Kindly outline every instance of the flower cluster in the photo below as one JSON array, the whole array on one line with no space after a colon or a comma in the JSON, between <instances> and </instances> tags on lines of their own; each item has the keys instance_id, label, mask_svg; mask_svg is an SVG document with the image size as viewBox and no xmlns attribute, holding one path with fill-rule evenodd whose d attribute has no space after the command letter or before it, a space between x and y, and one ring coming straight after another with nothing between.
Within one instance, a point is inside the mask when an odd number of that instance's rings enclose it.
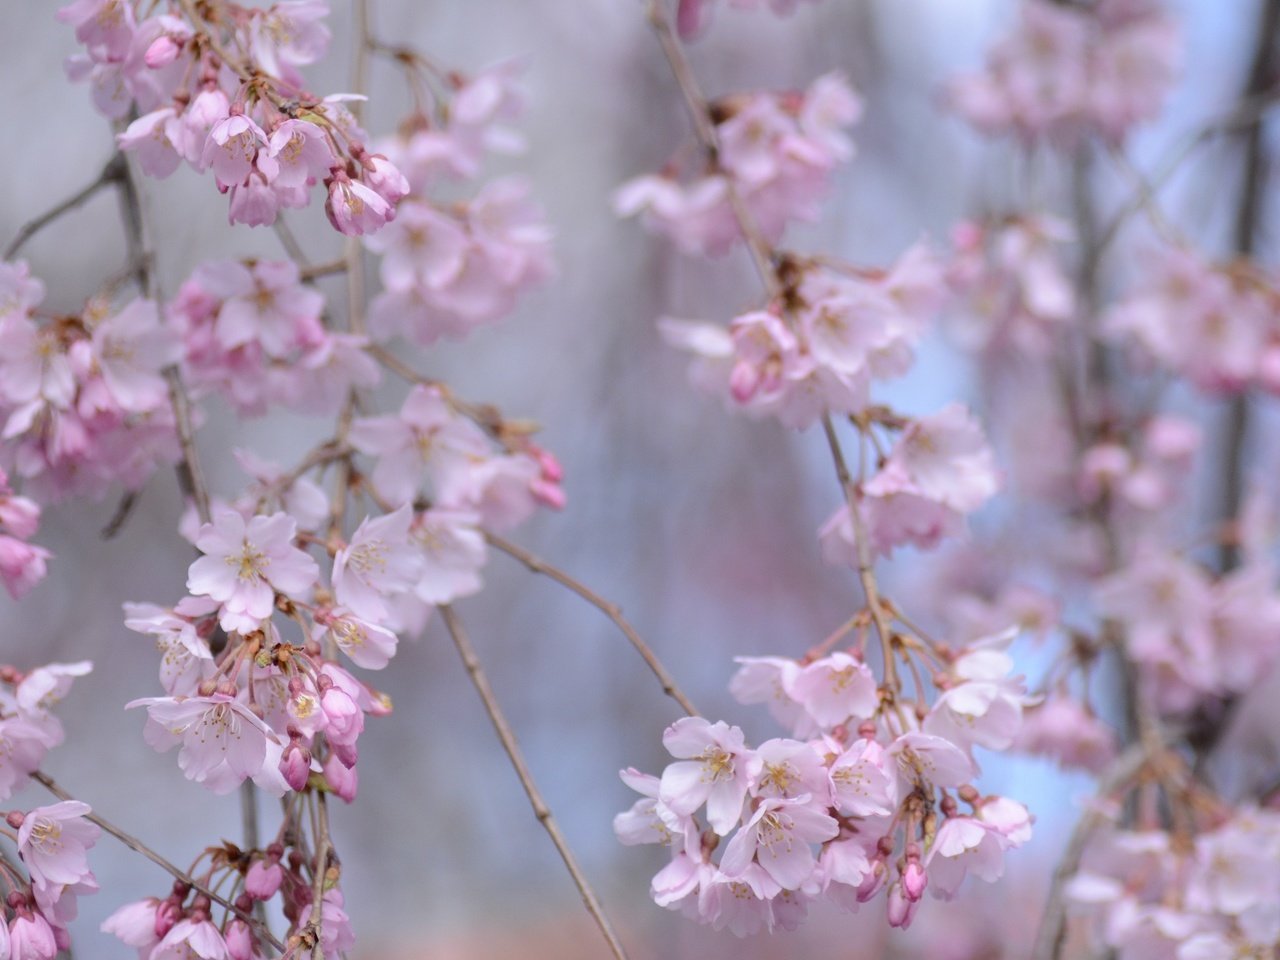
<instances>
[{"instance_id":1,"label":"flower cluster","mask_svg":"<svg viewBox=\"0 0 1280 960\"><path fill-rule=\"evenodd\" d=\"M349 236L372 233L395 217L395 205L408 189L406 180L385 157L366 149L367 137L343 103L350 96L317 97L305 90L298 68L315 62L326 54L330 35L322 20L329 10L324 0L284 0L265 9L226 2L204 6L205 13L186 16L191 7L169 0L141 19L129 0L77 0L59 11L59 18L72 25L85 52L70 59L67 69L73 79L90 81L96 107L112 119L123 119L133 111L142 114L117 138L121 149L135 154L145 172L166 178L184 162L199 172L211 172L220 191L229 195L229 221L257 226L274 223L281 210L309 205L312 187L323 180L326 191L325 209L334 228Z\"/></svg>"},{"instance_id":2,"label":"flower cluster","mask_svg":"<svg viewBox=\"0 0 1280 960\"><path fill-rule=\"evenodd\" d=\"M1098 584L1095 601L1100 614L1120 622L1128 632L1127 654L1140 668L1145 691L1163 713L1186 713L1208 700L1248 690L1280 656L1280 598L1273 563L1260 556L1216 580L1205 569L1171 550L1152 548L1140 549L1126 566Z\"/></svg>"},{"instance_id":3,"label":"flower cluster","mask_svg":"<svg viewBox=\"0 0 1280 960\"><path fill-rule=\"evenodd\" d=\"M696 355L690 376L700 388L719 394L734 407L754 416L772 415L789 427L803 429L815 423L825 411L861 415L868 407L871 382L902 376L912 365L915 346L947 294L940 265L924 246L911 248L887 271L857 271L787 260L785 268L789 286L777 301L733 319L730 326L666 319L659 322L662 334L669 343Z\"/></svg>"},{"instance_id":4,"label":"flower cluster","mask_svg":"<svg viewBox=\"0 0 1280 960\"><path fill-rule=\"evenodd\" d=\"M397 222L368 241L369 248L383 256L379 269L385 291L370 303L369 333L380 340L400 334L425 345L444 338L461 339L475 327L495 321L510 313L521 293L551 275L550 234L539 207L529 199L529 186L519 178L507 177L485 184L471 199L446 203L431 199L430 192L443 179L476 178L486 151L518 151L523 143L505 123L519 117L523 105L515 86L517 65L504 64L468 78L453 73L437 80L435 116L419 112L405 121L398 136L378 146L407 175L411 193L400 203Z\"/></svg>"},{"instance_id":5,"label":"flower cluster","mask_svg":"<svg viewBox=\"0 0 1280 960\"><path fill-rule=\"evenodd\" d=\"M0 862L0 881L8 890L0 917L0 955L15 960L50 960L71 945L67 925L78 916L77 896L97 893L98 883L88 865L87 854L102 831L85 817L92 812L88 805L77 801L65 801L25 811L8 811L4 820L16 833L17 852L30 877L24 877L6 860Z\"/></svg>"},{"instance_id":6,"label":"flower cluster","mask_svg":"<svg viewBox=\"0 0 1280 960\"><path fill-rule=\"evenodd\" d=\"M1280 296L1273 279L1245 261L1232 264L1213 264L1197 251L1182 247L1167 247L1155 255L1139 286L1111 308L1105 319L1106 332L1117 341L1133 344L1143 357L1191 381L1202 390L1228 394L1257 384L1273 392L1280 391L1280 327L1275 320Z\"/></svg>"},{"instance_id":7,"label":"flower cluster","mask_svg":"<svg viewBox=\"0 0 1280 960\"><path fill-rule=\"evenodd\" d=\"M799 661L776 657L745 658L729 689L744 703L764 703L796 739L776 738L750 748L739 728L693 716L676 722L664 734L664 744L675 759L658 778L625 770L622 779L644 797L614 821L622 843L657 843L670 847L672 860L652 881L655 902L741 936L777 926L793 930L813 901L823 896L851 910L885 890L890 925L909 925L927 888L937 898L951 899L969 871L989 882L1001 877L1005 852L1029 840L1032 820L1025 808L1008 798L981 795L971 782L978 772L973 748L1006 749L1017 736L1024 700L1020 679L1010 677L1011 662L1003 650L1012 632L949 653L949 664L933 678L943 692L930 708L921 689L914 703L898 702L879 686L857 647ZM728 837L718 863L711 856ZM697 814L705 807L705 831Z\"/></svg>"},{"instance_id":8,"label":"flower cluster","mask_svg":"<svg viewBox=\"0 0 1280 960\"><path fill-rule=\"evenodd\" d=\"M676 159L659 173L641 176L621 186L615 197L615 209L621 216L641 215L646 226L669 237L684 253L721 255L740 238L735 200L745 207L762 236L771 243L779 239L789 220L815 220L833 169L853 156L853 144L845 132L861 115L862 104L843 76L829 73L815 80L805 92L742 94L724 98L710 107L719 148L716 168L683 170Z\"/></svg>"},{"instance_id":9,"label":"flower cluster","mask_svg":"<svg viewBox=\"0 0 1280 960\"><path fill-rule=\"evenodd\" d=\"M992 453L979 423L963 405L952 403L935 414L899 423L888 420L889 427L898 427L902 431L875 473L860 488L856 502L872 553L889 556L896 547L910 544L926 550L935 547L945 538L963 534L967 515L979 509L998 490L999 478ZM857 523L847 503L838 508L819 533L827 561L858 568Z\"/></svg>"},{"instance_id":10,"label":"flower cluster","mask_svg":"<svg viewBox=\"0 0 1280 960\"><path fill-rule=\"evenodd\" d=\"M1271 810L1241 807L1190 839L1155 829L1112 829L1095 837L1067 890L1074 909L1091 919L1097 941L1113 951L1119 960L1160 956L1186 960L1228 960L1232 958L1271 956L1280 945L1280 916L1276 908L1280 894L1280 815Z\"/></svg>"},{"instance_id":11,"label":"flower cluster","mask_svg":"<svg viewBox=\"0 0 1280 960\"><path fill-rule=\"evenodd\" d=\"M0 877L5 893L0 913L0 956L21 960L51 960L70 945L67 925L77 916L77 896L95 893L99 887L87 863L87 853L101 832L87 817L91 807L78 801L64 801L27 810L11 810L2 815L13 832L8 834L26 871L25 877L7 857L0 857ZM24 674L12 666L0 666L0 799L7 799L38 770L49 750L65 741L64 727L51 710L69 691L75 679L88 673L92 666L87 662L47 664Z\"/></svg>"},{"instance_id":12,"label":"flower cluster","mask_svg":"<svg viewBox=\"0 0 1280 960\"><path fill-rule=\"evenodd\" d=\"M37 310L45 292L42 283L29 275L26 263L0 264L0 412L6 417L2 438L13 472L45 497L60 499L74 495L101 496L116 482L133 491L140 487L158 464L176 459L176 445L163 370L178 358L178 340L162 325L154 301L137 298L115 311L105 300L90 300L81 314L73 316L43 315ZM12 530L24 524L16 517L5 522Z\"/></svg>"},{"instance_id":13,"label":"flower cluster","mask_svg":"<svg viewBox=\"0 0 1280 960\"><path fill-rule=\"evenodd\" d=\"M958 309L952 325L960 344L971 350L1043 357L1055 347L1055 338L1076 313L1074 289L1065 272L1059 247L1073 238L1069 226L1053 217L1011 217L1002 221L986 223L964 221L952 230L954 253L946 271L948 281L956 296Z\"/></svg>"},{"instance_id":14,"label":"flower cluster","mask_svg":"<svg viewBox=\"0 0 1280 960\"><path fill-rule=\"evenodd\" d=\"M1019 21L1013 32L989 51L986 65L978 72L954 78L947 93L952 109L987 134L1012 133L1029 142L1046 137L1067 140L1092 133L1119 142L1132 127L1159 114L1178 71L1181 52L1179 31L1158 0L1105 0L1089 5L1063 4L1045 0L1021 0Z\"/></svg>"},{"instance_id":15,"label":"flower cluster","mask_svg":"<svg viewBox=\"0 0 1280 960\"><path fill-rule=\"evenodd\" d=\"M223 397L241 414L263 414L270 404L281 404L315 414L335 414L353 388L369 388L380 382L380 369L363 349L367 342L359 336L329 330L323 322L324 296L315 289L302 284L298 266L291 261L212 261L199 265L167 307L168 322L181 339L183 376L197 398L213 392Z\"/></svg>"},{"instance_id":16,"label":"flower cluster","mask_svg":"<svg viewBox=\"0 0 1280 960\"><path fill-rule=\"evenodd\" d=\"M40 766L49 750L61 744L65 738L64 728L51 709L69 692L75 678L88 674L92 668L90 662L52 663L24 674L11 666L0 667L0 800L6 799L27 783L28 779Z\"/></svg>"}]
</instances>

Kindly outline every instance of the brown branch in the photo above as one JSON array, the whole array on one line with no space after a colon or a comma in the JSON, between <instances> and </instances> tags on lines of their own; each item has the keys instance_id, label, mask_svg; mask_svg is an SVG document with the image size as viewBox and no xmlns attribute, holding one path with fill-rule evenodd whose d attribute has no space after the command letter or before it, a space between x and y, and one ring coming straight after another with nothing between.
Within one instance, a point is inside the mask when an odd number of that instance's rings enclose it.
<instances>
[{"instance_id":1,"label":"brown branch","mask_svg":"<svg viewBox=\"0 0 1280 960\"><path fill-rule=\"evenodd\" d=\"M465 667L532 806L535 816L549 835L573 880L588 911L596 923L616 960L627 960L627 955L599 900L569 847L565 838L533 779L514 735L503 713L458 615L449 605L442 605L439 609Z\"/></svg>"},{"instance_id":2,"label":"brown branch","mask_svg":"<svg viewBox=\"0 0 1280 960\"><path fill-rule=\"evenodd\" d=\"M1254 117L1241 131L1244 146L1242 180L1232 233L1233 250L1242 257L1253 256L1259 237L1262 194L1267 178L1270 156L1264 137L1261 115ZM1242 393L1232 400L1228 414L1218 516L1224 522L1235 521L1240 510L1243 497L1243 470L1249 426L1249 406L1247 394ZM1280 0L1267 0L1260 11L1256 35L1257 39L1244 95L1245 100L1259 97L1274 85L1278 42L1280 38ZM1224 541L1219 548L1219 569L1225 573L1238 565L1240 551L1237 543Z\"/></svg>"},{"instance_id":3,"label":"brown branch","mask_svg":"<svg viewBox=\"0 0 1280 960\"><path fill-rule=\"evenodd\" d=\"M698 139L713 165L719 168L719 144L706 99L699 85L672 25L663 0L647 0L647 14L685 101ZM730 176L724 174L727 195L755 268L771 299L781 295L783 288L774 265L773 253L763 237Z\"/></svg>"},{"instance_id":4,"label":"brown branch","mask_svg":"<svg viewBox=\"0 0 1280 960\"><path fill-rule=\"evenodd\" d=\"M485 531L486 541L493 547L517 560L533 573L543 575L565 587L605 614L625 636L659 681L664 693L676 701L688 716L699 716L698 711L645 641L625 618L619 605L605 598L566 572L525 549L493 533Z\"/></svg>"},{"instance_id":5,"label":"brown branch","mask_svg":"<svg viewBox=\"0 0 1280 960\"><path fill-rule=\"evenodd\" d=\"M9 261L18 253L28 240L45 227L66 214L78 208L106 187L118 184L125 175L123 156L117 152L108 162L96 179L76 193L20 227L17 233L0 256L0 260Z\"/></svg>"},{"instance_id":6,"label":"brown branch","mask_svg":"<svg viewBox=\"0 0 1280 960\"><path fill-rule=\"evenodd\" d=\"M249 913L238 908L234 904L199 882L132 835L96 813L90 812L84 818L95 824L129 848L142 855L177 879L257 928L260 935L275 948L281 951L285 949L284 944L277 939L266 925L258 921ZM77 799L45 773L38 771L32 774L32 778L44 786L51 793L64 801Z\"/></svg>"},{"instance_id":7,"label":"brown branch","mask_svg":"<svg viewBox=\"0 0 1280 960\"><path fill-rule=\"evenodd\" d=\"M892 635L874 572L869 534L859 506L857 493L829 414L824 413L822 419L823 429L834 464L838 480L846 501L854 534L858 575L881 645L884 664L886 685L896 692L898 687L895 653L893 647Z\"/></svg>"},{"instance_id":8,"label":"brown branch","mask_svg":"<svg viewBox=\"0 0 1280 960\"><path fill-rule=\"evenodd\" d=\"M1111 768L1100 780L1095 800L1089 809L1077 822L1054 871L1046 904L1031 956L1031 960L1058 960L1066 943L1067 923L1065 896L1065 886L1078 869L1082 855L1094 831L1105 819L1099 808L1101 801L1125 786L1136 776L1148 759L1148 744L1140 741L1130 747L1114 761Z\"/></svg>"}]
</instances>

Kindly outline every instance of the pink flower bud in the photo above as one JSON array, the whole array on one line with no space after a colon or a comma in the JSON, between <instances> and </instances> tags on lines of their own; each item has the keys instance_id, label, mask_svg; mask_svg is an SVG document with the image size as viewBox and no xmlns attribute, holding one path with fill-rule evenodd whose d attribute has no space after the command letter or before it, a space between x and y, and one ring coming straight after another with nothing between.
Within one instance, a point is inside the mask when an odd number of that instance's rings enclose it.
<instances>
[{"instance_id":1,"label":"pink flower bud","mask_svg":"<svg viewBox=\"0 0 1280 960\"><path fill-rule=\"evenodd\" d=\"M293 790L300 791L305 788L310 772L311 758L310 751L298 740L292 740L283 752L280 767L280 771L285 780Z\"/></svg>"},{"instance_id":2,"label":"pink flower bud","mask_svg":"<svg viewBox=\"0 0 1280 960\"><path fill-rule=\"evenodd\" d=\"M228 924L224 934L224 938L230 960L255 960L258 956L255 950L255 942L251 931L247 923L242 919L237 917Z\"/></svg>"},{"instance_id":3,"label":"pink flower bud","mask_svg":"<svg viewBox=\"0 0 1280 960\"><path fill-rule=\"evenodd\" d=\"M566 497L562 487L553 482L538 479L530 482L530 490L536 500L548 507L558 510L563 509L566 503Z\"/></svg>"},{"instance_id":4,"label":"pink flower bud","mask_svg":"<svg viewBox=\"0 0 1280 960\"><path fill-rule=\"evenodd\" d=\"M760 378L757 370L749 363L745 361L740 361L732 368L729 385L732 396L739 403L744 404L750 401L758 390Z\"/></svg>"},{"instance_id":5,"label":"pink flower bud","mask_svg":"<svg viewBox=\"0 0 1280 960\"><path fill-rule=\"evenodd\" d=\"M358 761L358 748L355 742L349 744L336 742L331 740L330 747L334 756L336 756L343 765L349 768L355 767Z\"/></svg>"},{"instance_id":6,"label":"pink flower bud","mask_svg":"<svg viewBox=\"0 0 1280 960\"><path fill-rule=\"evenodd\" d=\"M914 902L920 900L923 895L927 885L927 876L919 861L913 861L908 862L903 872L901 882L904 893L908 900Z\"/></svg>"},{"instance_id":7,"label":"pink flower bud","mask_svg":"<svg viewBox=\"0 0 1280 960\"><path fill-rule=\"evenodd\" d=\"M328 758L324 765L324 775L332 791L347 803L353 802L358 788L358 774L354 767L348 768L334 755Z\"/></svg>"},{"instance_id":8,"label":"pink flower bud","mask_svg":"<svg viewBox=\"0 0 1280 960\"><path fill-rule=\"evenodd\" d=\"M273 897L279 889L283 880L283 870L277 860L260 860L253 861L245 877L245 889L248 894L256 899L265 901Z\"/></svg>"},{"instance_id":9,"label":"pink flower bud","mask_svg":"<svg viewBox=\"0 0 1280 960\"><path fill-rule=\"evenodd\" d=\"M156 909L154 930L157 937L163 939L177 922L182 918L182 906L170 899L160 904Z\"/></svg>"},{"instance_id":10,"label":"pink flower bud","mask_svg":"<svg viewBox=\"0 0 1280 960\"><path fill-rule=\"evenodd\" d=\"M166 66L174 61L181 51L181 47L171 36L163 35L151 43L144 54L144 62L148 68L157 69Z\"/></svg>"},{"instance_id":11,"label":"pink flower bud","mask_svg":"<svg viewBox=\"0 0 1280 960\"><path fill-rule=\"evenodd\" d=\"M894 883L889 890L887 901L887 917L891 927L908 928L914 916L918 901L913 901L907 898L900 883Z\"/></svg>"},{"instance_id":12,"label":"pink flower bud","mask_svg":"<svg viewBox=\"0 0 1280 960\"><path fill-rule=\"evenodd\" d=\"M875 897L884 886L887 873L885 862L882 858L877 857L872 862L871 867L856 892L857 900L861 903L867 902Z\"/></svg>"}]
</instances>

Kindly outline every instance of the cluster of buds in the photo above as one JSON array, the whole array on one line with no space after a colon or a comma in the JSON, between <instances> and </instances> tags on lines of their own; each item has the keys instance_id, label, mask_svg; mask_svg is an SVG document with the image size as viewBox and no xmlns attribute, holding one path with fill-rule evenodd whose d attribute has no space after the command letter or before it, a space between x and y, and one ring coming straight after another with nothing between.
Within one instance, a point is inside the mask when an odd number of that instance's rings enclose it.
<instances>
[{"instance_id":1,"label":"cluster of buds","mask_svg":"<svg viewBox=\"0 0 1280 960\"><path fill-rule=\"evenodd\" d=\"M260 960L269 956L252 913L262 905L278 903L291 928L286 943L292 957L319 944L326 956L338 956L356 943L338 884L341 869L336 862L330 863L319 878L308 875L314 869L303 852L278 840L261 850L243 851L230 842L204 851L190 870L199 890L186 881L176 881L166 898L150 897L122 906L103 923L102 929L138 951L139 960L177 960L184 957L217 958L221 960ZM234 878L236 888L243 890L233 901L234 911L215 904L202 890L216 890L227 878ZM322 891L320 916L312 922L317 888ZM196 868L202 861L208 864L202 871Z\"/></svg>"}]
</instances>

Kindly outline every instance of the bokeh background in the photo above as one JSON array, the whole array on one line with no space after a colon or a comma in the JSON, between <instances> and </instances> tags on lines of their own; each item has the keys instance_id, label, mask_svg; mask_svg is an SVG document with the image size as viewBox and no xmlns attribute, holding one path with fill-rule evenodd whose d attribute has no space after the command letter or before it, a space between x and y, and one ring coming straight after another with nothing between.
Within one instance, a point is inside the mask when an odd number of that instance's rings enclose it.
<instances>
[{"instance_id":1,"label":"bokeh background","mask_svg":"<svg viewBox=\"0 0 1280 960\"><path fill-rule=\"evenodd\" d=\"M566 464L569 509L534 519L516 538L618 602L704 711L742 725L753 738L775 735L765 712L736 705L725 690L734 654L801 653L848 616L858 599L852 576L821 563L814 532L838 501L822 438L730 416L686 384L683 359L660 344L653 321L658 314L723 319L752 304L758 287L743 257L708 264L686 259L610 212L610 193L625 178L657 167L688 131L677 92L635 0L374 0L374 31L466 72L511 57L528 57L528 153L494 167L528 175L555 231L558 275L502 325L416 358L420 368L454 382L464 395L542 422L545 442ZM661 769L661 731L677 713L607 619L557 587L494 555L483 594L459 605L548 800L636 958L906 957L1025 957L1050 863L1090 785L1031 760L991 760L983 786L1027 801L1038 815L1037 836L994 890L972 885L958 905L928 904L910 933L886 938L878 902L855 917L821 906L801 932L736 941L653 906L647 880L665 861L659 849L618 847L609 822L634 797L615 777L621 766ZM333 814L359 956L389 960L604 957L605 950L528 805L443 631L435 624L378 679L395 701L395 714L370 726L362 741L359 802ZM826 0L785 19L724 9L690 56L711 95L752 87L802 87L824 70L845 70L867 102L855 163L838 174L823 221L788 236L794 246L882 264L920 236L940 237L965 213L1007 207L1020 170L1009 148L983 143L938 108L938 87L952 72L973 66L1015 13L1011 0ZM237 804L184 781L171 756L156 755L141 741L142 716L121 706L156 689L154 648L121 626L122 600L169 602L181 595L190 549L172 533L180 505L171 476L157 475L121 536L108 544L97 537L116 503L73 504L48 512L39 540L56 552L49 579L19 606L0 598L0 660L25 667L52 660L93 659L98 667L60 708L69 736L47 767L68 788L184 865L204 844L239 835ZM0 40L4 165L0 185L0 237L93 177L112 151L108 126L60 69L75 43L49 0L8 0ZM1142 164L1231 103L1243 83L1256 0L1171 0L1186 22L1186 72L1165 119L1140 134L1132 150ZM165 289L171 290L202 258L282 254L273 233L225 226L225 200L187 169L148 189ZM56 307L74 310L123 259L113 200L105 194L31 243L26 253ZM198 442L214 492L232 494L243 480L228 450L235 445L287 462L323 435L325 423L287 415L242 424L215 408ZM121 902L167 891L167 876L104 837L93 859L104 893L84 901L76 933L78 958L131 956L96 927ZM884 395L912 412L973 394L970 366L942 334L928 341L914 373ZM1211 145L1170 186L1169 210L1215 235L1229 200L1206 188L1228 154ZM374 132L390 130L408 101L395 68L376 63L368 119ZM311 75L320 91L346 89L350 9L336 0L332 57ZM312 209L292 223L314 261L338 255L339 240ZM898 595L929 600L919 557L906 552L888 569ZM403 387L388 382L384 400L398 406ZM275 812L264 799L263 820L273 830Z\"/></svg>"}]
</instances>

